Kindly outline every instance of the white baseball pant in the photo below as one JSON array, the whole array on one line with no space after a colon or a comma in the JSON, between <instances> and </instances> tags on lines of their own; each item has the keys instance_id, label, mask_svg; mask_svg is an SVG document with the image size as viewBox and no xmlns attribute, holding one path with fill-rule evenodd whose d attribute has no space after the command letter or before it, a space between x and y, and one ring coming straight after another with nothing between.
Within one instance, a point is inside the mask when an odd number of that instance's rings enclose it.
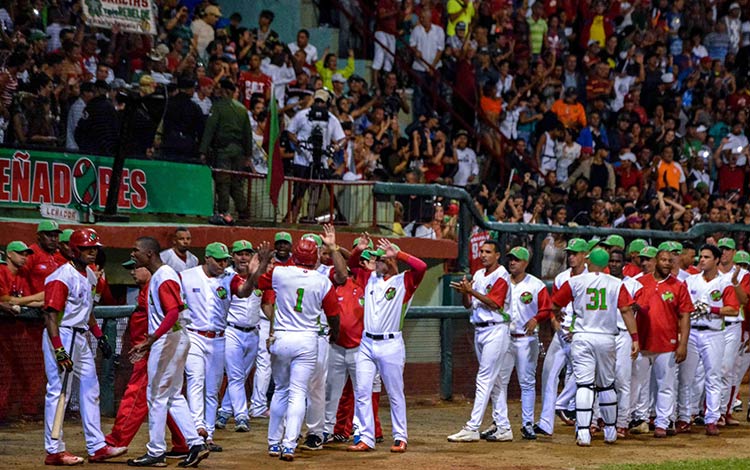
<instances>
[{"instance_id":1,"label":"white baseball pant","mask_svg":"<svg viewBox=\"0 0 750 470\"><path fill-rule=\"evenodd\" d=\"M576 424L578 437L590 437L589 427L592 421L594 398L598 396L601 415L606 427L615 427L617 415L617 395L615 390L616 336L604 334L586 333L574 333L571 345L571 358L573 365L573 372L577 386L576 397Z\"/></svg>"},{"instance_id":2,"label":"white baseball pant","mask_svg":"<svg viewBox=\"0 0 750 470\"><path fill-rule=\"evenodd\" d=\"M476 379L476 393L470 419L466 424L467 429L478 430L482 423L486 408L494 394L496 395L493 400L493 418L497 426L504 429L509 429L510 425L507 415L507 393L501 393L501 386L496 393L495 388L503 368L511 368L506 372L509 377L512 370L512 357L510 363L506 364L511 345L509 330L509 325L505 323L475 328L474 346L478 362L478 369ZM386 388L390 394L390 389L386 383Z\"/></svg>"},{"instance_id":3,"label":"white baseball pant","mask_svg":"<svg viewBox=\"0 0 750 470\"><path fill-rule=\"evenodd\" d=\"M631 411L631 388L633 361L631 358L632 339L629 333L621 330L619 335L616 338L616 369L615 388L617 393L618 411L616 427L620 428L627 428L629 418Z\"/></svg>"},{"instance_id":4,"label":"white baseball pant","mask_svg":"<svg viewBox=\"0 0 750 470\"><path fill-rule=\"evenodd\" d=\"M396 49L396 39L394 35L381 31L376 31L374 36L376 40L374 46L374 53L372 65L372 70L383 70L387 72L391 71L393 66L394 56ZM380 45L381 42L383 46Z\"/></svg>"},{"instance_id":5,"label":"white baseball pant","mask_svg":"<svg viewBox=\"0 0 750 470\"><path fill-rule=\"evenodd\" d=\"M218 395L223 379L225 352L225 337L208 338L200 335L196 332L188 330L188 334L191 343L185 367L187 383L187 400L197 429L205 429L210 440L213 436L218 408Z\"/></svg>"},{"instance_id":6,"label":"white baseball pant","mask_svg":"<svg viewBox=\"0 0 750 470\"><path fill-rule=\"evenodd\" d=\"M405 364L405 348L401 332L393 333L395 337L390 339L376 340L363 336L360 346L356 369L355 408L355 416L361 427L360 432L361 440L371 448L375 448L374 423L372 403L373 382L378 371L387 391L391 409L392 433L393 439L408 442L406 411L406 405L404 393L403 373Z\"/></svg>"},{"instance_id":7,"label":"white baseball pant","mask_svg":"<svg viewBox=\"0 0 750 470\"><path fill-rule=\"evenodd\" d=\"M276 388L271 402L268 432L268 445L280 445L284 448L295 449L305 415L308 386L316 365L316 360L318 353L318 332L308 332L280 331L276 330L275 335L275 341L270 347L272 373Z\"/></svg>"},{"instance_id":8,"label":"white baseball pant","mask_svg":"<svg viewBox=\"0 0 750 470\"><path fill-rule=\"evenodd\" d=\"M332 436L336 422L336 415L340 399L348 377L351 377L353 389L356 389L356 369L357 359L359 352L359 347L351 348L345 348L334 343L329 346L328 361L328 372L326 384L325 432Z\"/></svg>"},{"instance_id":9,"label":"white baseball pant","mask_svg":"<svg viewBox=\"0 0 750 470\"><path fill-rule=\"evenodd\" d=\"M740 351L740 346L742 342L742 326L741 322L736 322L732 323L726 323L724 331L724 338L725 344L724 353L722 357L721 372L722 388L720 408L720 413L724 414L730 411L731 403L733 396L733 387L735 383L736 365L739 359Z\"/></svg>"},{"instance_id":10,"label":"white baseball pant","mask_svg":"<svg viewBox=\"0 0 750 470\"><path fill-rule=\"evenodd\" d=\"M542 375L542 409L538 424L540 428L549 433L552 434L554 430L556 403L558 396L559 375L563 369L567 365L569 370L573 370L569 363L570 344L562 339L560 334L553 334L552 340L547 350L543 366ZM565 383L575 382L575 380L569 380Z\"/></svg>"},{"instance_id":11,"label":"white baseball pant","mask_svg":"<svg viewBox=\"0 0 750 470\"><path fill-rule=\"evenodd\" d=\"M742 382L750 366L750 353L746 352L744 346L736 363L735 374L734 376L735 380L734 396L730 403L730 408L735 399L741 399L740 394L740 390ZM743 345L749 335L746 331L743 334Z\"/></svg>"},{"instance_id":12,"label":"white baseball pant","mask_svg":"<svg viewBox=\"0 0 750 470\"><path fill-rule=\"evenodd\" d=\"M71 357L73 364L73 369L68 380L66 398L70 400L73 376L78 377L80 411L87 451L90 456L106 444L101 429L99 398L99 385L93 353L89 345L84 331L77 332L73 341L74 329L65 327L59 327L59 337L64 347ZM52 440L51 434L57 406L62 392L62 384L64 373L59 368L49 336L46 329L42 333L42 349L47 381L45 401L45 429L44 438L46 451L51 454L66 451L62 430L58 440Z\"/></svg>"},{"instance_id":13,"label":"white baseball pant","mask_svg":"<svg viewBox=\"0 0 750 470\"><path fill-rule=\"evenodd\" d=\"M698 411L692 407L692 397L691 385L696 376L696 371L699 359L702 360L705 371L705 393L706 399L705 420L707 424L717 423L720 415L721 387L722 380L721 375L722 356L724 352L724 335L723 331L707 330L697 330L693 328L690 333L688 344L687 358L681 365L679 372L678 408L677 412L679 420L690 422L692 412Z\"/></svg>"},{"instance_id":14,"label":"white baseball pant","mask_svg":"<svg viewBox=\"0 0 750 470\"><path fill-rule=\"evenodd\" d=\"M635 360L632 367L631 402L630 406L631 412L630 418L634 420L642 420L647 421L649 418L651 394L650 392L651 376L651 361L644 356L645 352L641 352ZM676 387L673 382L673 394Z\"/></svg>"},{"instance_id":15,"label":"white baseball pant","mask_svg":"<svg viewBox=\"0 0 750 470\"><path fill-rule=\"evenodd\" d=\"M644 352L643 357L649 363L655 383L655 388L654 393L656 396L654 407L656 417L654 423L656 427L667 429L674 413L675 405L675 391L677 365L675 361L675 352L654 353Z\"/></svg>"},{"instance_id":16,"label":"white baseball pant","mask_svg":"<svg viewBox=\"0 0 750 470\"><path fill-rule=\"evenodd\" d=\"M251 417L259 417L268 411L268 403L267 394L271 378L271 357L266 346L266 342L269 336L270 330L270 321L261 315L258 327L258 342L259 346L255 364L255 371L253 381L253 389L251 397L250 414Z\"/></svg>"},{"instance_id":17,"label":"white baseball pant","mask_svg":"<svg viewBox=\"0 0 750 470\"><path fill-rule=\"evenodd\" d=\"M245 384L255 362L259 346L259 337L257 329L247 332L228 326L225 332L225 369L227 377L227 387L218 414L229 417L233 415L235 420L248 418L247 394ZM261 347L266 348L265 343Z\"/></svg>"},{"instance_id":18,"label":"white baseball pant","mask_svg":"<svg viewBox=\"0 0 750 470\"><path fill-rule=\"evenodd\" d=\"M499 420L507 419L507 389L513 369L515 368L521 391L522 415L522 425L529 423L534 423L534 410L536 395L536 368L539 352L539 343L538 336L511 336L510 346L492 392L493 403L501 402L506 412L495 416L494 410L498 407L493 407L493 417L497 425Z\"/></svg>"},{"instance_id":19,"label":"white baseball pant","mask_svg":"<svg viewBox=\"0 0 750 470\"><path fill-rule=\"evenodd\" d=\"M319 335L317 353L316 364L314 369L308 386L306 415L307 435L314 435L322 438L325 430L326 394L326 386L328 370L329 339L328 335Z\"/></svg>"},{"instance_id":20,"label":"white baseball pant","mask_svg":"<svg viewBox=\"0 0 750 470\"><path fill-rule=\"evenodd\" d=\"M149 353L147 369L148 376L147 399L148 403L149 441L147 445L147 453L152 456L160 456L166 452L165 428L168 412L179 428L189 446L199 445L203 444L203 440L197 433L196 426L185 398L182 393L185 367L189 350L191 346L191 341L186 331L182 329L177 331L172 331L164 335L153 344Z\"/></svg>"}]
</instances>

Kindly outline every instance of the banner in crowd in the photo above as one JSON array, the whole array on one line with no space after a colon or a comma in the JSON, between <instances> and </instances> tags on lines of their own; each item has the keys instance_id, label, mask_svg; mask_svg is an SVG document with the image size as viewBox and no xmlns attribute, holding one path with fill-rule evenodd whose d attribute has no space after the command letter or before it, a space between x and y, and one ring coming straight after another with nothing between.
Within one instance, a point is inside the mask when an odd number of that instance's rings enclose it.
<instances>
[{"instance_id":1,"label":"banner in crowd","mask_svg":"<svg viewBox=\"0 0 750 470\"><path fill-rule=\"evenodd\" d=\"M112 173L113 158L31 150L17 150L10 148L0 148L0 206L11 207L38 207L48 211L50 203L56 207L84 210L89 207L95 211L103 210L106 205L107 194ZM118 201L118 212L135 212L210 216L213 212L213 182L210 169L206 166L150 160L126 160Z\"/></svg>"},{"instance_id":2,"label":"banner in crowd","mask_svg":"<svg viewBox=\"0 0 750 470\"><path fill-rule=\"evenodd\" d=\"M112 29L116 24L123 32L156 35L156 28L153 6L153 0L83 0L83 10L88 26Z\"/></svg>"}]
</instances>

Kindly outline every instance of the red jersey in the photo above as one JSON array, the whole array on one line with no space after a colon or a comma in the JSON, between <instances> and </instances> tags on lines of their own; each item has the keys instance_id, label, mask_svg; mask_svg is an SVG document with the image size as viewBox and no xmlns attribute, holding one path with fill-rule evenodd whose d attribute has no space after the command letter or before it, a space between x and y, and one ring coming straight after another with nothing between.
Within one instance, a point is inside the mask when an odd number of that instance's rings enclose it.
<instances>
[{"instance_id":1,"label":"red jersey","mask_svg":"<svg viewBox=\"0 0 750 470\"><path fill-rule=\"evenodd\" d=\"M344 284L336 287L336 291L341 308L339 334L336 344L347 349L354 348L360 345L363 332L364 324L364 288L356 283L352 278L348 278Z\"/></svg>"},{"instance_id":2,"label":"red jersey","mask_svg":"<svg viewBox=\"0 0 750 470\"><path fill-rule=\"evenodd\" d=\"M624 266L623 271L623 275L627 277L634 278L638 275L642 273L642 271L641 267L631 262Z\"/></svg>"},{"instance_id":3,"label":"red jersey","mask_svg":"<svg viewBox=\"0 0 750 470\"><path fill-rule=\"evenodd\" d=\"M56 255L57 251L51 254L43 250L39 245L35 243L29 247L34 252L27 257L26 264L23 269L23 274L26 278L31 289L31 294L35 294L44 290L45 280L52 273L60 266L64 264Z\"/></svg>"},{"instance_id":4,"label":"red jersey","mask_svg":"<svg viewBox=\"0 0 750 470\"><path fill-rule=\"evenodd\" d=\"M377 3L377 8L376 31L382 31L392 35L396 35L398 31L397 29L397 25L399 18L399 6L395 0L379 0Z\"/></svg>"},{"instance_id":5,"label":"red jersey","mask_svg":"<svg viewBox=\"0 0 750 470\"><path fill-rule=\"evenodd\" d=\"M21 273L13 274L10 270L7 265L0 265L0 298L7 296L14 297L24 297L32 295L31 289L28 284L27 280Z\"/></svg>"},{"instance_id":6,"label":"red jersey","mask_svg":"<svg viewBox=\"0 0 750 470\"><path fill-rule=\"evenodd\" d=\"M488 240L490 239L489 232L485 231L480 231L472 234L470 240L470 256L469 260L470 266L470 272L476 272L483 268L479 255L481 246Z\"/></svg>"},{"instance_id":7,"label":"red jersey","mask_svg":"<svg viewBox=\"0 0 750 470\"><path fill-rule=\"evenodd\" d=\"M138 295L136 308L129 320L129 327L131 344L138 344L145 340L148 332L148 296L149 284L147 283L141 287Z\"/></svg>"},{"instance_id":8,"label":"red jersey","mask_svg":"<svg viewBox=\"0 0 750 470\"><path fill-rule=\"evenodd\" d=\"M242 101L246 108L250 109L250 101L253 94L262 94L266 99L270 99L272 82L270 77L260 72L254 73L247 71L240 73L238 84L240 90Z\"/></svg>"},{"instance_id":9,"label":"red jersey","mask_svg":"<svg viewBox=\"0 0 750 470\"><path fill-rule=\"evenodd\" d=\"M656 353L676 351L678 345L679 319L680 314L688 314L695 309L685 284L672 275L662 281L657 282L652 274L647 274L637 279L644 287L637 292L635 300L643 309L636 317L640 346L642 350Z\"/></svg>"}]
</instances>

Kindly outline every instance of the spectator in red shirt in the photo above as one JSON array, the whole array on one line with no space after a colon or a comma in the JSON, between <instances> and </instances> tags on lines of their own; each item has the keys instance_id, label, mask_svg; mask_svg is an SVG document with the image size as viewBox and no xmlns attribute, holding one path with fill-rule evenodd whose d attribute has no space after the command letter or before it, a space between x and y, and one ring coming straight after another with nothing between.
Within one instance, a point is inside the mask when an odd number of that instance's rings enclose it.
<instances>
[{"instance_id":1,"label":"spectator in red shirt","mask_svg":"<svg viewBox=\"0 0 750 470\"><path fill-rule=\"evenodd\" d=\"M396 49L396 35L398 31L397 25L400 12L396 0L378 0L377 5L376 28L375 33L374 56L372 64L373 76L373 85L379 85L379 71L391 72L393 66L393 62Z\"/></svg>"},{"instance_id":2,"label":"spectator in red shirt","mask_svg":"<svg viewBox=\"0 0 750 470\"><path fill-rule=\"evenodd\" d=\"M616 168L617 186L624 189L632 186L636 186L640 192L643 186L643 177L642 173L635 164L636 158L632 152L625 152L619 156L621 164Z\"/></svg>"},{"instance_id":3,"label":"spectator in red shirt","mask_svg":"<svg viewBox=\"0 0 750 470\"><path fill-rule=\"evenodd\" d=\"M715 164L718 169L718 187L719 193L724 194L733 191L739 192L740 196L744 195L745 189L745 181L747 165L741 167L737 165L739 154L733 152L728 154L725 163L721 157L721 153L717 152L715 156Z\"/></svg>"},{"instance_id":4,"label":"spectator in red shirt","mask_svg":"<svg viewBox=\"0 0 750 470\"><path fill-rule=\"evenodd\" d=\"M260 71L261 59L259 53L251 53L249 63L248 70L239 74L238 87L240 91L240 99L248 110L250 106L251 99L254 94L260 94L265 98L266 102L270 102L272 85L271 78Z\"/></svg>"},{"instance_id":5,"label":"spectator in red shirt","mask_svg":"<svg viewBox=\"0 0 750 470\"><path fill-rule=\"evenodd\" d=\"M28 256L26 263L23 269L23 273L26 278L31 289L31 293L44 292L45 279L62 264L56 255L58 251L59 236L61 231L57 222L49 220L43 220L37 227L37 242L29 247L33 253Z\"/></svg>"},{"instance_id":6,"label":"spectator in red shirt","mask_svg":"<svg viewBox=\"0 0 750 470\"><path fill-rule=\"evenodd\" d=\"M9 303L14 306L42 307L44 296L43 292L38 292L32 295L31 289L25 277L21 275L21 271L26 263L28 258L33 252L23 241L14 241L7 244L6 251L8 261L7 263L0 258L0 301Z\"/></svg>"}]
</instances>

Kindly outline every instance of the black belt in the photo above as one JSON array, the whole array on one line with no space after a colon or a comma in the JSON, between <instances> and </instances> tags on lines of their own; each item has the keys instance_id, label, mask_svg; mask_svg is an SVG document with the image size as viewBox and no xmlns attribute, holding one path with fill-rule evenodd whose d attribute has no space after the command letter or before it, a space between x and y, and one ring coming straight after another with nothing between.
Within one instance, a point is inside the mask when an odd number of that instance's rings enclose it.
<instances>
[{"instance_id":1,"label":"black belt","mask_svg":"<svg viewBox=\"0 0 750 470\"><path fill-rule=\"evenodd\" d=\"M227 323L227 325L233 328L243 332L251 332L253 331L258 327L254 326L248 327L244 327L231 323Z\"/></svg>"},{"instance_id":2,"label":"black belt","mask_svg":"<svg viewBox=\"0 0 750 470\"><path fill-rule=\"evenodd\" d=\"M731 325L738 324L742 322L742 320L732 321L726 321L725 319L725 324L727 325Z\"/></svg>"},{"instance_id":3,"label":"black belt","mask_svg":"<svg viewBox=\"0 0 750 470\"><path fill-rule=\"evenodd\" d=\"M59 327L71 329L75 331L75 332L79 334L83 334L87 332L88 330L85 328L80 327L62 326L62 325Z\"/></svg>"},{"instance_id":4,"label":"black belt","mask_svg":"<svg viewBox=\"0 0 750 470\"><path fill-rule=\"evenodd\" d=\"M379 340L394 339L398 336L397 335L392 333L386 334L372 334L368 332L365 332L365 336L369 338L375 340Z\"/></svg>"},{"instance_id":5,"label":"black belt","mask_svg":"<svg viewBox=\"0 0 750 470\"><path fill-rule=\"evenodd\" d=\"M691 329L698 331L720 331L708 326L698 325L700 326L691 326Z\"/></svg>"},{"instance_id":6,"label":"black belt","mask_svg":"<svg viewBox=\"0 0 750 470\"><path fill-rule=\"evenodd\" d=\"M472 324L474 325L472 326L481 328L491 326L497 325L504 324L504 322L500 322L490 321L488 322L477 322Z\"/></svg>"},{"instance_id":7,"label":"black belt","mask_svg":"<svg viewBox=\"0 0 750 470\"><path fill-rule=\"evenodd\" d=\"M527 336L531 337L531 336L524 334L512 333L511 336L513 338L520 338L527 337Z\"/></svg>"}]
</instances>

